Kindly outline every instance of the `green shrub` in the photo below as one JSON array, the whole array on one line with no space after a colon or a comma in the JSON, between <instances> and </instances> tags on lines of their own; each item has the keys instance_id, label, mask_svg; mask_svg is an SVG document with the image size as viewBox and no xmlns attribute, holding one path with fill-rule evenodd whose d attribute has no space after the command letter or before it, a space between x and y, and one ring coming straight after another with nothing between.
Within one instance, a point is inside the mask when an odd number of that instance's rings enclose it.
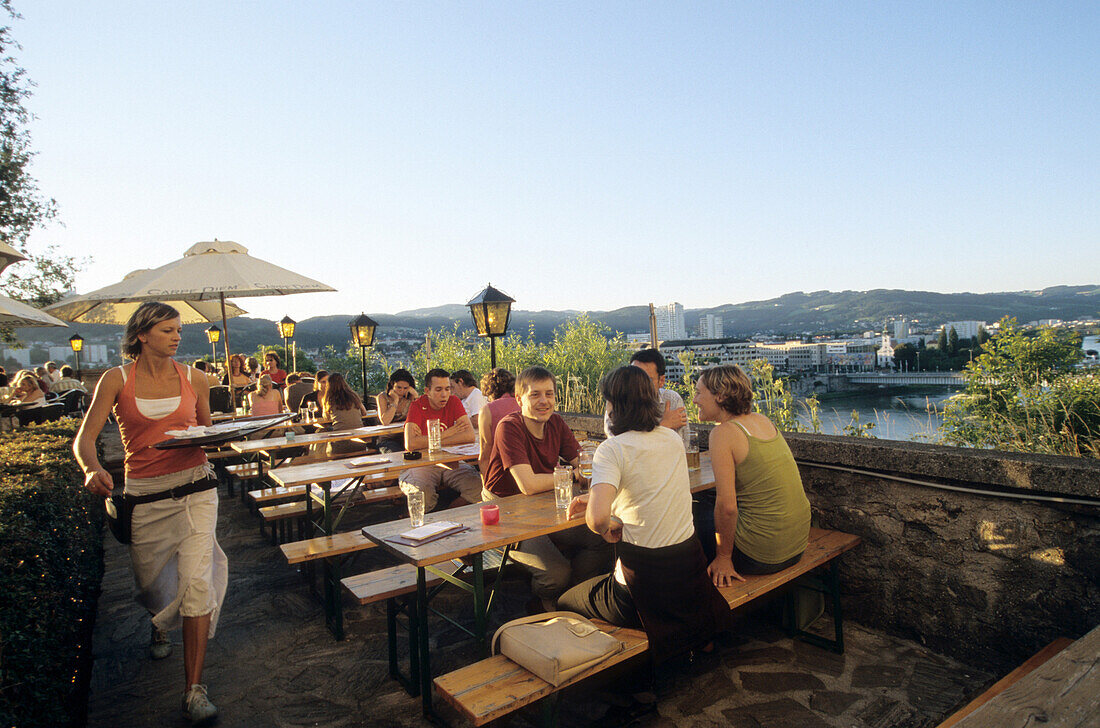
<instances>
[{"instance_id":1,"label":"green shrub","mask_svg":"<svg viewBox=\"0 0 1100 728\"><path fill-rule=\"evenodd\" d=\"M78 425L70 420L20 429L0 436L0 579L0 711L0 725L66 725L80 720L84 709L84 687L91 651L91 631L102 574L102 506L82 488L83 478L69 448Z\"/></svg>"}]
</instances>

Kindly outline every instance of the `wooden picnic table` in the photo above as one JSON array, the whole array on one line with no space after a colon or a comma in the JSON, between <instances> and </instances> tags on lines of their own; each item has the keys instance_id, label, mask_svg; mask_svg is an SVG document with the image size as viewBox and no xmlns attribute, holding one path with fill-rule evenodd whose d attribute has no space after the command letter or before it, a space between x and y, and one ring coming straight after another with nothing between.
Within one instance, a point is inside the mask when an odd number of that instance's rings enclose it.
<instances>
[{"instance_id":1,"label":"wooden picnic table","mask_svg":"<svg viewBox=\"0 0 1100 728\"><path fill-rule=\"evenodd\" d=\"M323 431L295 436L292 441L285 436L273 437L263 439L238 441L230 444L232 449L242 454L252 454L261 453L270 455L279 450L324 443L358 439L366 439L397 434L403 432L403 423L394 425L386 425L366 426L347 430Z\"/></svg>"},{"instance_id":2,"label":"wooden picnic table","mask_svg":"<svg viewBox=\"0 0 1100 728\"><path fill-rule=\"evenodd\" d=\"M525 540L585 525L583 516L568 520L565 511L556 507L554 492L550 490L533 496L518 495L492 500L500 509L499 523L487 526L480 522L480 503L425 514L425 523L448 521L463 524L468 529L415 547L391 541L411 528L410 520L404 519L366 526L361 530L365 536L403 561L417 568L417 581L415 613L417 643L409 648L418 652L416 673L409 677L418 682L425 717L432 717L432 696L427 613L430 597L427 585L427 572L472 593L474 600L474 636L484 647L491 595L488 600L485 593L483 555L487 550L504 547L501 567L506 563L511 546ZM701 469L689 472L692 494L715 487L709 455L703 455ZM460 558L470 560L473 579L468 583L438 566Z\"/></svg>"},{"instance_id":3,"label":"wooden picnic table","mask_svg":"<svg viewBox=\"0 0 1100 728\"><path fill-rule=\"evenodd\" d=\"M316 536L319 529L324 535L331 535L338 525L351 501L367 481L379 481L397 477L405 470L422 467L443 467L467 460L476 460L478 455L444 451L431 456L426 450L421 451L421 459L406 460L403 452L369 455L347 459L278 467L268 471L268 478L277 485L284 487L319 484L320 495L310 486L307 514L311 530L309 537ZM312 516L312 505L315 500L322 506L322 524L314 523ZM344 504L339 514L334 518L332 511L333 499L344 497ZM333 481L342 481L334 493L332 487Z\"/></svg>"}]
</instances>

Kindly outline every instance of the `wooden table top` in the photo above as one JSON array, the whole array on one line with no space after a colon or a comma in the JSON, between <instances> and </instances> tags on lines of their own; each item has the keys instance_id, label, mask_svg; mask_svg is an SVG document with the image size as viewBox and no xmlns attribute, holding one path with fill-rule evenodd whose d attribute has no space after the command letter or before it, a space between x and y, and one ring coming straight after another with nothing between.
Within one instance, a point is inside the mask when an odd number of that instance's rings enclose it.
<instances>
[{"instance_id":1,"label":"wooden table top","mask_svg":"<svg viewBox=\"0 0 1100 728\"><path fill-rule=\"evenodd\" d=\"M230 444L233 450L240 453L246 454L292 448L306 445L397 434L403 432L403 424L389 425L368 426L347 430L319 432L295 436L293 441L289 440L284 436L274 437L257 440L236 441Z\"/></svg>"},{"instance_id":2,"label":"wooden table top","mask_svg":"<svg viewBox=\"0 0 1100 728\"><path fill-rule=\"evenodd\" d=\"M436 456L430 458L426 451L421 451L422 459L408 461L404 459L404 452L358 456L354 458L280 467L268 471L268 477L278 485L287 486L316 483L321 483L364 476L375 476L383 479L397 476L403 471L414 468L455 463L465 460L476 459L476 455L455 454L444 451ZM373 464L358 466L352 466L350 461L369 459Z\"/></svg>"},{"instance_id":3,"label":"wooden table top","mask_svg":"<svg viewBox=\"0 0 1100 728\"><path fill-rule=\"evenodd\" d=\"M500 523L487 526L482 524L480 518L480 503L425 514L425 523L448 521L464 524L468 530L413 547L385 540L412 529L408 518L366 526L362 531L368 538L397 556L404 561L418 567L433 565L543 535L551 534L584 524L583 515L568 521L565 511L557 509L553 490L530 496L521 494L492 500L500 509ZM713 487L714 480L709 458L703 458L703 468L689 473L692 493Z\"/></svg>"},{"instance_id":4,"label":"wooden table top","mask_svg":"<svg viewBox=\"0 0 1100 728\"><path fill-rule=\"evenodd\" d=\"M1000 728L1030 725L1040 722L1052 728L1100 724L1100 670L1096 669L1100 650L1100 627L1095 627L1092 631L1078 639L1030 673L957 723L957 728Z\"/></svg>"}]
</instances>

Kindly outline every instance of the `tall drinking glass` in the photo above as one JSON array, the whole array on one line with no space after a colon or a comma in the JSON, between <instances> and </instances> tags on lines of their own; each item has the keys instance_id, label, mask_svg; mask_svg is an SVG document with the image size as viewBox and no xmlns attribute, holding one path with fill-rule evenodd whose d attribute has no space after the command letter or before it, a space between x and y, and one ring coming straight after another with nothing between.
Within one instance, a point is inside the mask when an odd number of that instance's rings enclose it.
<instances>
[{"instance_id":1,"label":"tall drinking glass","mask_svg":"<svg viewBox=\"0 0 1100 728\"><path fill-rule=\"evenodd\" d=\"M432 419L427 421L428 429L428 447L429 455L437 455L442 449L442 427L439 419Z\"/></svg>"},{"instance_id":2,"label":"tall drinking glass","mask_svg":"<svg viewBox=\"0 0 1100 728\"><path fill-rule=\"evenodd\" d=\"M697 433L693 431L689 425L685 427L684 440L688 469L692 471L701 469L700 456L697 437Z\"/></svg>"},{"instance_id":3,"label":"tall drinking glass","mask_svg":"<svg viewBox=\"0 0 1100 728\"><path fill-rule=\"evenodd\" d=\"M572 499L573 495L572 489L573 481L572 466L557 466L554 471L555 503L558 510L567 510Z\"/></svg>"},{"instance_id":4,"label":"tall drinking glass","mask_svg":"<svg viewBox=\"0 0 1100 728\"><path fill-rule=\"evenodd\" d=\"M402 483L400 487L406 496L407 500L411 524L414 527L418 527L424 524L425 507L424 492L410 485Z\"/></svg>"},{"instance_id":5,"label":"tall drinking glass","mask_svg":"<svg viewBox=\"0 0 1100 728\"><path fill-rule=\"evenodd\" d=\"M588 491L591 484L594 450L589 447L583 447L579 456L579 463L580 473L584 480L579 485L579 489L582 494Z\"/></svg>"}]
</instances>

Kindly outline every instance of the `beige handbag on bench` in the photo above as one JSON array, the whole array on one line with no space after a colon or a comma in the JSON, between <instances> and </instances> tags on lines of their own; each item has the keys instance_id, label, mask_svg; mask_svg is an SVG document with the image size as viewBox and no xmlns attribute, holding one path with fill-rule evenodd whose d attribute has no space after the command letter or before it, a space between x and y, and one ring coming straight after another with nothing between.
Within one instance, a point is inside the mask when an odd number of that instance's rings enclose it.
<instances>
[{"instance_id":1,"label":"beige handbag on bench","mask_svg":"<svg viewBox=\"0 0 1100 728\"><path fill-rule=\"evenodd\" d=\"M500 627L493 637L492 650L494 654L499 652L556 687L622 650L623 643L602 631L590 621L576 613L560 611L535 615L510 621Z\"/></svg>"}]
</instances>

